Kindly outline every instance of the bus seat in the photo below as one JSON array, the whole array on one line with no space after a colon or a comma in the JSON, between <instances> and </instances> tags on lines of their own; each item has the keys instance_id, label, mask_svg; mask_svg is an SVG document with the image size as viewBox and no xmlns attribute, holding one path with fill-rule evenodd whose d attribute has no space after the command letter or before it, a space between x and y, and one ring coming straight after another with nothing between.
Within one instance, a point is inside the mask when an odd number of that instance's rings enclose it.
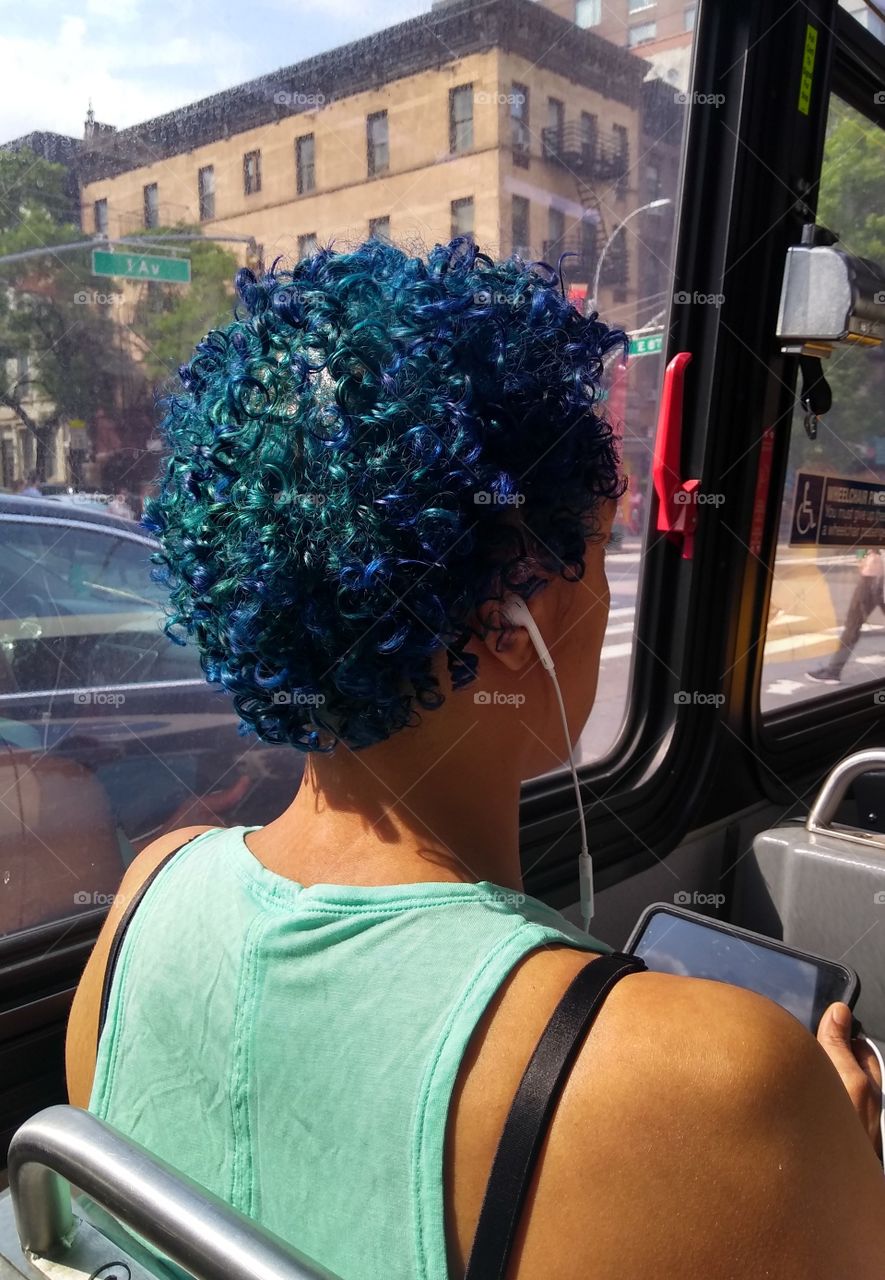
<instances>
[{"instance_id":1,"label":"bus seat","mask_svg":"<svg viewBox=\"0 0 885 1280\"><path fill-rule=\"evenodd\" d=\"M0 1195L0 1280L46 1280L155 1280L172 1272L139 1243L139 1237L197 1280L340 1280L283 1241L89 1112L59 1104L38 1113L18 1129L9 1147L9 1189ZM93 1215L71 1196L71 1182L103 1212ZM118 1228L112 1239L95 1223L112 1219Z\"/></svg>"},{"instance_id":2,"label":"bus seat","mask_svg":"<svg viewBox=\"0 0 885 1280\"><path fill-rule=\"evenodd\" d=\"M849 788L864 775L885 769L885 750L873 749L853 753L838 764L828 776L803 825L785 825L760 832L754 839L752 853L737 870L741 923L771 934L774 917L780 922L780 937L785 943L847 964L860 974L861 990L856 1012L867 1034L879 1043L885 1042L885 967L882 960L885 943L885 833L852 823L863 823L863 803L844 821Z\"/></svg>"}]
</instances>

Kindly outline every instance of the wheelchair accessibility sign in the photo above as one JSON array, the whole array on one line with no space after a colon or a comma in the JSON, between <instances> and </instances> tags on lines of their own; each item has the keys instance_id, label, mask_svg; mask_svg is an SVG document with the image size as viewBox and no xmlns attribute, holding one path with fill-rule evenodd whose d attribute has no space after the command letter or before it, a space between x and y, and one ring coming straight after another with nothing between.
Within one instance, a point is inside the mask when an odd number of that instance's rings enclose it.
<instances>
[{"instance_id":1,"label":"wheelchair accessibility sign","mask_svg":"<svg viewBox=\"0 0 885 1280\"><path fill-rule=\"evenodd\" d=\"M831 476L800 472L797 477L789 543L793 545L810 545L853 547L885 547L885 484Z\"/></svg>"}]
</instances>

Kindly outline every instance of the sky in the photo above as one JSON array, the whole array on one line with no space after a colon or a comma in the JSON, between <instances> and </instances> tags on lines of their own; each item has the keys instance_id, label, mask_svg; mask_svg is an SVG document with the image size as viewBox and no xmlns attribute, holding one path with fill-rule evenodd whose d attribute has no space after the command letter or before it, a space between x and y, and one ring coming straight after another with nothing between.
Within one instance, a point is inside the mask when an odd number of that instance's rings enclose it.
<instances>
[{"instance_id":1,"label":"sky","mask_svg":"<svg viewBox=\"0 0 885 1280\"><path fill-rule=\"evenodd\" d=\"M3 68L3 92L0 98L0 143L39 129L81 137L90 99L98 121L125 127L427 11L431 0L251 0L248 5L228 0L82 0L78 3L51 0L0 0L0 64Z\"/></svg>"}]
</instances>

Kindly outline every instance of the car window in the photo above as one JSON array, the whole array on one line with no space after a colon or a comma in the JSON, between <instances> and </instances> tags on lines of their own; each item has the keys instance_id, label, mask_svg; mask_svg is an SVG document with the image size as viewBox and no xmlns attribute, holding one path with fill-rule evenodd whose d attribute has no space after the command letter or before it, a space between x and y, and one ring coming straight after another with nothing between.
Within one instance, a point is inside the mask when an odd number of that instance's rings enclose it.
<instances>
[{"instance_id":1,"label":"car window","mask_svg":"<svg viewBox=\"0 0 885 1280\"><path fill-rule=\"evenodd\" d=\"M171 644L162 630L164 590L150 579L150 549L145 543L108 532L91 531L72 524L0 520L0 645L4 659L0 673L0 693L25 693L201 677L194 651Z\"/></svg>"}]
</instances>

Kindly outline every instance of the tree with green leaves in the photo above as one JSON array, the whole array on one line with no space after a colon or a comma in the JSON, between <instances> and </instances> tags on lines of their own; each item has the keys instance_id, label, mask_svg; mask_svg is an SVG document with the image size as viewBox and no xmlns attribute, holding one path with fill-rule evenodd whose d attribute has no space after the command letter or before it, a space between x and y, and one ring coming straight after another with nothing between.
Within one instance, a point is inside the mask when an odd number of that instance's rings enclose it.
<instances>
[{"instance_id":1,"label":"tree with green leaves","mask_svg":"<svg viewBox=\"0 0 885 1280\"><path fill-rule=\"evenodd\" d=\"M100 436L104 445L93 480L104 488L138 487L151 477L154 467L147 447L154 420L154 387L169 377L201 336L231 310L237 261L234 254L207 240L174 247L189 254L192 265L192 284L184 286L93 277L90 248L62 251L62 247L84 240L66 166L49 162L30 151L0 149L0 406L31 436L38 480L47 478L49 445L58 426L65 421L85 420L93 447ZM37 249L43 252L23 259L2 261L6 256ZM159 243L165 231L158 228L144 234ZM200 236L199 228L175 227L175 232Z\"/></svg>"},{"instance_id":2,"label":"tree with green leaves","mask_svg":"<svg viewBox=\"0 0 885 1280\"><path fill-rule=\"evenodd\" d=\"M833 95L830 104L818 206L818 222L840 235L839 246L856 257L870 259L885 269L885 132L877 125ZM877 436L885 445L885 347L836 348L822 368L833 393L833 407L821 422L816 442L795 434L792 462L796 467L875 478L871 470Z\"/></svg>"}]
</instances>

